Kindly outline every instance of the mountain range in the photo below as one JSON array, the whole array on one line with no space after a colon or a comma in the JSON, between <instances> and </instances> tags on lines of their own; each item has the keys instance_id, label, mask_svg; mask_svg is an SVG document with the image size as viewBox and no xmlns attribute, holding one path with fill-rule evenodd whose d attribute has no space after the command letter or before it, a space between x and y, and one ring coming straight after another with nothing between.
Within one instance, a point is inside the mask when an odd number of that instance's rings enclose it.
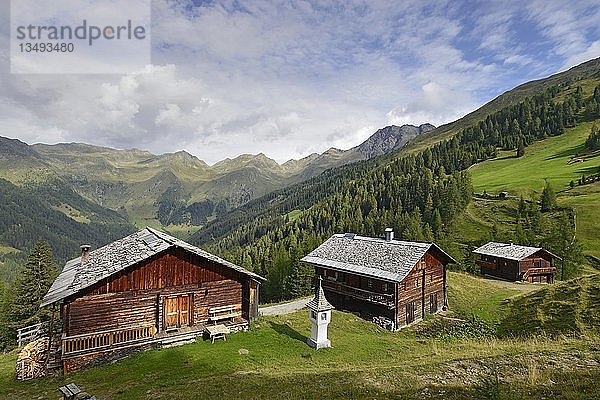
<instances>
[{"instance_id":1,"label":"mountain range","mask_svg":"<svg viewBox=\"0 0 600 400\"><path fill-rule=\"evenodd\" d=\"M74 249L85 240L99 245L141 226L151 225L156 227L188 230L201 225L253 199L282 188L312 178L331 168L367 159L398 150L420 135L434 129L434 125L424 124L420 126L390 126L380 129L360 145L347 150L332 148L321 154L315 153L298 160L291 160L281 164L263 154L244 154L232 159L224 159L211 166L185 151L156 155L144 150L134 149L121 150L80 143L42 144L29 145L19 140L0 137L0 193L14 206L11 215L30 215L30 218L5 219L0 226L0 242L18 250L27 246L25 238L34 235L35 229L43 225L48 232L41 234L53 243L57 241L54 235L59 233L68 239L55 249L60 261L71 255L67 249ZM44 224L42 216L50 216L62 227L75 225L65 230L51 224ZM15 226L27 227L25 236L10 233ZM105 231L105 235L84 235L84 231L96 232Z\"/></svg>"},{"instance_id":2,"label":"mountain range","mask_svg":"<svg viewBox=\"0 0 600 400\"><path fill-rule=\"evenodd\" d=\"M429 124L418 126L390 126L380 129L360 145L347 150L332 148L321 154L312 154L299 160L293 160L280 164L264 155L241 155L235 158L222 160L211 166L185 151L158 155L139 149L121 150L78 143L29 145L21 141L0 136L0 197L2 205L0 223L0 269L7 259L23 257L22 253L38 235L51 243L60 262L76 254L79 244L87 242L100 246L140 227L148 225L166 230L200 244L214 243L236 231L242 245L252 239L245 232L256 231L256 220L267 225L275 225L297 218L303 211L324 200L366 175L386 174L386 165L408 154L412 154L448 139L466 128L479 126L493 114L556 86L560 86L557 101L574 90L575 84L584 86L586 93L593 89L600 78L600 59L595 59L563 72L541 80L526 83L500 96L457 121L436 128ZM232 248L218 244L215 250ZM356 187L361 191L369 189Z\"/></svg>"}]
</instances>

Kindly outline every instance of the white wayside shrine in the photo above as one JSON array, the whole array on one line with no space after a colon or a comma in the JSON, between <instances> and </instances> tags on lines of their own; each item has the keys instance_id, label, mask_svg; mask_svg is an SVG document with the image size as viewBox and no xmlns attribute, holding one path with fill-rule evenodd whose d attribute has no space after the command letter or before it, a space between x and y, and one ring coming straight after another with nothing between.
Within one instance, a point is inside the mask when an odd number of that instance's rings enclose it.
<instances>
[{"instance_id":1,"label":"white wayside shrine","mask_svg":"<svg viewBox=\"0 0 600 400\"><path fill-rule=\"evenodd\" d=\"M308 345L316 349L331 347L331 343L327 336L327 329L331 319L331 311L333 307L326 299L321 285L322 278L319 276L318 286L316 289L315 297L306 304L309 309L309 315L311 323L311 335L307 340Z\"/></svg>"}]
</instances>

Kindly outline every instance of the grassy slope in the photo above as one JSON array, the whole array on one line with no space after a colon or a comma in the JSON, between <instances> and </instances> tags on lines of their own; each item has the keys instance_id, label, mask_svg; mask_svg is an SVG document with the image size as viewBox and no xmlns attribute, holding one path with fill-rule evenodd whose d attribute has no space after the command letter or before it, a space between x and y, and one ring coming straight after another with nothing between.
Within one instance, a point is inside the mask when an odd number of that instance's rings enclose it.
<instances>
[{"instance_id":1,"label":"grassy slope","mask_svg":"<svg viewBox=\"0 0 600 400\"><path fill-rule=\"evenodd\" d=\"M600 257L600 237L598 233L600 226L600 185L597 183L569 189L569 181L579 179L582 174L600 169L600 157L589 158L584 162L567 164L576 154L582 152L584 142L591 130L591 122L587 122L567 130L564 135L537 142L526 148L526 155L520 158L502 158L486 161L470 168L475 191L493 194L507 190L511 196L523 194L527 199L533 190L539 196L547 179L558 192L558 205L574 207L577 213L577 234L583 245L585 252ZM479 214L478 208L470 209L475 215Z\"/></svg>"},{"instance_id":2,"label":"grassy slope","mask_svg":"<svg viewBox=\"0 0 600 400\"><path fill-rule=\"evenodd\" d=\"M251 332L231 335L226 342L201 342L176 348L147 351L116 363L63 377L49 378L20 383L13 378L16 354L0 355L0 398L57 398L56 388L71 381L102 399L175 398L187 399L206 398L304 398L443 398L448 399L485 398L488 390L500 390L499 398L530 399L553 396L563 398L590 398L597 393L595 383L600 377L597 361L600 355L596 342L589 338L563 338L558 340L522 339L459 339L453 340L425 339L409 329L396 333L387 332L350 314L334 311L329 335L334 347L327 350L314 351L305 344L309 326L305 310L285 316L262 318ZM519 287L449 272L450 306L461 315L472 313L492 321L501 319L506 313L506 299L519 294ZM496 369L500 375L500 383L496 385L485 379ZM241 348L250 350L248 355L238 354Z\"/></svg>"},{"instance_id":3,"label":"grassy slope","mask_svg":"<svg viewBox=\"0 0 600 400\"><path fill-rule=\"evenodd\" d=\"M519 158L507 157L483 162L476 165L470 170L473 177L473 184L476 192L483 192L494 193L505 190L512 194L521 194L528 196L530 191L534 190L541 194L546 178L557 191L568 189L570 180L577 180L583 174L600 167L600 157L589 158L584 162L567 164L577 154L583 152L585 139L589 136L592 123L586 122L567 130L565 134L537 142L526 148L526 156Z\"/></svg>"},{"instance_id":4,"label":"grassy slope","mask_svg":"<svg viewBox=\"0 0 600 400\"><path fill-rule=\"evenodd\" d=\"M600 333L600 284L598 280L598 275L592 275L544 287L535 293L512 301L507 316L500 325L499 331L502 336L520 336L536 334L542 334L550 336L565 335L585 335L591 337L597 337ZM526 310L528 317L524 319L517 310Z\"/></svg>"}]
</instances>

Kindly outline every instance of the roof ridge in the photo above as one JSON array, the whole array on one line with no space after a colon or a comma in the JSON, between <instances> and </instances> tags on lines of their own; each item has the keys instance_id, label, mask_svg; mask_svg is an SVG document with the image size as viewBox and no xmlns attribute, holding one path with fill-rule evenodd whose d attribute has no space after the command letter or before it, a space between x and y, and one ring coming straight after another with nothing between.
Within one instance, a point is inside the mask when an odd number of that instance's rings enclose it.
<instances>
[{"instance_id":1,"label":"roof ridge","mask_svg":"<svg viewBox=\"0 0 600 400\"><path fill-rule=\"evenodd\" d=\"M430 246L434 244L433 242L425 242L405 240L391 239L393 240L387 240L384 238L364 236L356 234L352 237L346 237L345 234L334 234L335 237L340 238L352 240L356 240L369 241L381 243L387 243L397 245L410 245L419 247Z\"/></svg>"}]
</instances>

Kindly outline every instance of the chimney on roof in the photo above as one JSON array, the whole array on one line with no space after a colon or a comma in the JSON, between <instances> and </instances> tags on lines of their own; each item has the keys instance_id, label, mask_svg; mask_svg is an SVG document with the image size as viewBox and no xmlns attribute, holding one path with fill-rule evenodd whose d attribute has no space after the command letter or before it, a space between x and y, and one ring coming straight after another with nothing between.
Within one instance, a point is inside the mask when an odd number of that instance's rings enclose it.
<instances>
[{"instance_id":1,"label":"chimney on roof","mask_svg":"<svg viewBox=\"0 0 600 400\"><path fill-rule=\"evenodd\" d=\"M386 228L385 231L385 239L386 241L390 241L394 239L394 235L393 228Z\"/></svg>"},{"instance_id":2,"label":"chimney on roof","mask_svg":"<svg viewBox=\"0 0 600 400\"><path fill-rule=\"evenodd\" d=\"M90 245L85 244L80 246L81 250L81 261L82 263L87 261L89 257L89 254L91 247Z\"/></svg>"}]
</instances>

